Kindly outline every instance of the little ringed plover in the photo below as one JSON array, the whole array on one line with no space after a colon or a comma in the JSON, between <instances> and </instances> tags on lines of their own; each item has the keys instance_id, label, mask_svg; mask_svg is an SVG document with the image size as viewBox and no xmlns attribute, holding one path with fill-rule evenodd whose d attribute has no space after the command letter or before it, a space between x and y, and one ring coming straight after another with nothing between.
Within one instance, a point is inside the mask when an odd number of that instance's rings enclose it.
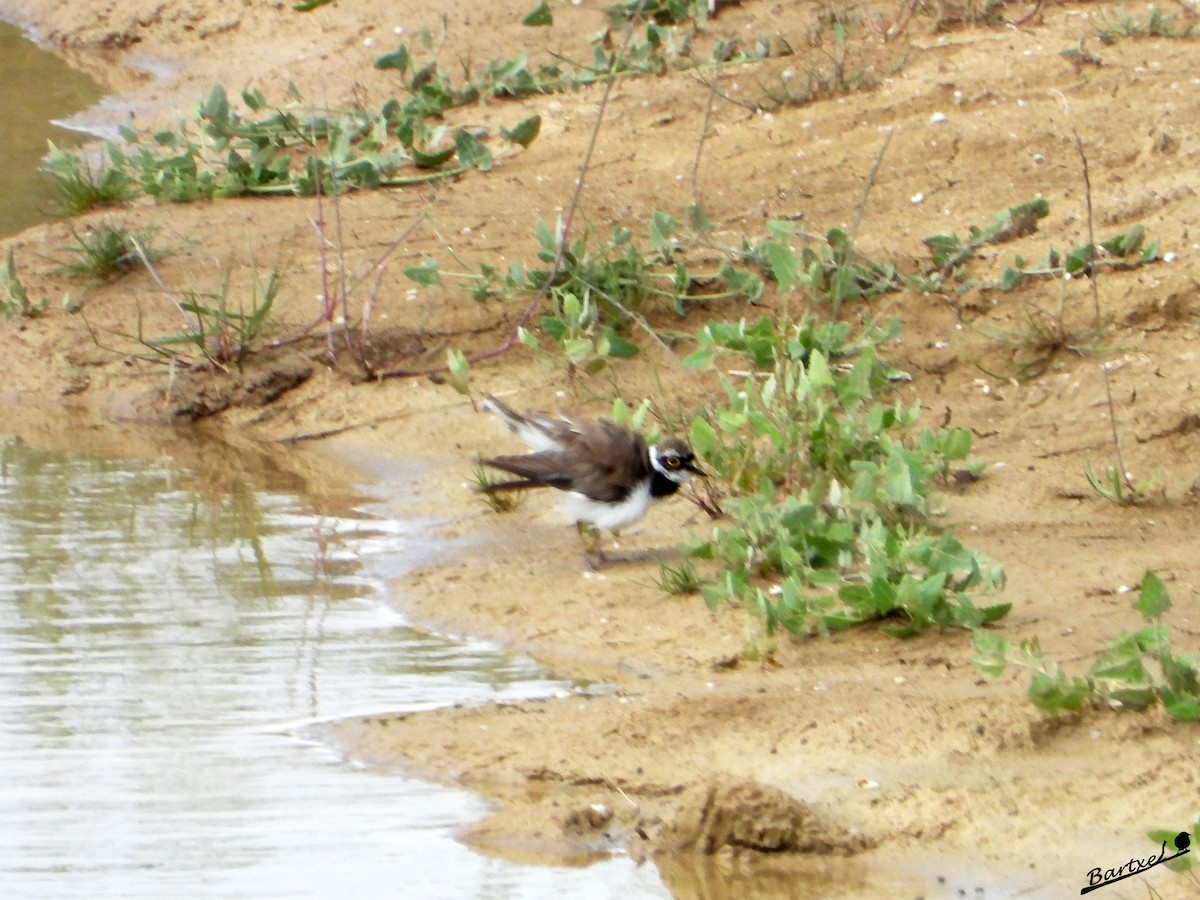
<instances>
[{"instance_id":1,"label":"little ringed plover","mask_svg":"<svg viewBox=\"0 0 1200 900\"><path fill-rule=\"evenodd\" d=\"M567 419L532 410L523 416L488 394L481 406L533 450L529 454L500 456L483 460L485 464L518 477L482 488L487 493L548 487L567 492L561 508L576 522L582 532L605 529L615 532L642 519L654 500L672 496L691 475L707 475L696 465L693 451L685 441L670 437L650 446L639 433L605 419ZM601 556L592 545L587 552Z\"/></svg>"}]
</instances>

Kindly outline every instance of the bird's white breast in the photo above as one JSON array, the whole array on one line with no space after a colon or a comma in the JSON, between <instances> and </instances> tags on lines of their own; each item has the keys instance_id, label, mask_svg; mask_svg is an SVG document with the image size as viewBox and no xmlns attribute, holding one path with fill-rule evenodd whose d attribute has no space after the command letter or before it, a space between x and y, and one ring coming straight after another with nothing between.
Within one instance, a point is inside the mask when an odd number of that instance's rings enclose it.
<instances>
[{"instance_id":1,"label":"bird's white breast","mask_svg":"<svg viewBox=\"0 0 1200 900\"><path fill-rule=\"evenodd\" d=\"M634 488L626 499L616 504L601 503L574 492L568 492L560 507L573 521L584 521L597 528L611 530L619 530L640 520L646 513L652 502L649 482L647 481Z\"/></svg>"}]
</instances>

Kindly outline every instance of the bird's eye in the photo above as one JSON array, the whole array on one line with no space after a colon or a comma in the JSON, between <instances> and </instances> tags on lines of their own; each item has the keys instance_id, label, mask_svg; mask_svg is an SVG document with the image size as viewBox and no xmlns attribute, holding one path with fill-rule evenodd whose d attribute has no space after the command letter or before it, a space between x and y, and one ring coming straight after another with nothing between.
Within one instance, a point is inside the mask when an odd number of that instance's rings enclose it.
<instances>
[{"instance_id":1,"label":"bird's eye","mask_svg":"<svg viewBox=\"0 0 1200 900\"><path fill-rule=\"evenodd\" d=\"M681 460L676 457L667 457L665 461L668 467L673 468L678 468L681 464Z\"/></svg>"}]
</instances>

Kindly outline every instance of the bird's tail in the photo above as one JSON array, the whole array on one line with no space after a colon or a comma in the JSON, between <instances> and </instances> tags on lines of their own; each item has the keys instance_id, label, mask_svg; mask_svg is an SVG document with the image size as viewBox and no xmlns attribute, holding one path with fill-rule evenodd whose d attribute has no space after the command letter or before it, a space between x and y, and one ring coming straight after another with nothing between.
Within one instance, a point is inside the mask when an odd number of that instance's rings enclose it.
<instances>
[{"instance_id":1,"label":"bird's tail","mask_svg":"<svg viewBox=\"0 0 1200 900\"><path fill-rule=\"evenodd\" d=\"M536 451L556 450L560 447L548 428L554 424L549 418L533 413L528 416L520 414L488 393L480 405L480 409L490 413L508 430Z\"/></svg>"},{"instance_id":2,"label":"bird's tail","mask_svg":"<svg viewBox=\"0 0 1200 900\"><path fill-rule=\"evenodd\" d=\"M527 424L527 420L514 410L507 406L490 394L487 394L480 404L480 409L493 415L508 428L514 431L522 424Z\"/></svg>"}]
</instances>

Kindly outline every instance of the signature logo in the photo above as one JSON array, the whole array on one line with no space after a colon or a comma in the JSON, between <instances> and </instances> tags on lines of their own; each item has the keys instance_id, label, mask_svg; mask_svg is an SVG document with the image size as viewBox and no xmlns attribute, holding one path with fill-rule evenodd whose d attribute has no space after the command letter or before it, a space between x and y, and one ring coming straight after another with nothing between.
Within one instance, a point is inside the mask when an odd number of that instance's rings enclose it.
<instances>
[{"instance_id":1,"label":"signature logo","mask_svg":"<svg viewBox=\"0 0 1200 900\"><path fill-rule=\"evenodd\" d=\"M1084 894L1148 870L1159 864L1178 858L1190 852L1191 839L1188 832L1184 831L1175 836L1173 841L1176 852L1172 856L1167 856L1167 841L1163 840L1159 854L1145 859L1133 858L1116 868L1102 869L1098 867L1088 871L1088 885L1079 892Z\"/></svg>"}]
</instances>

